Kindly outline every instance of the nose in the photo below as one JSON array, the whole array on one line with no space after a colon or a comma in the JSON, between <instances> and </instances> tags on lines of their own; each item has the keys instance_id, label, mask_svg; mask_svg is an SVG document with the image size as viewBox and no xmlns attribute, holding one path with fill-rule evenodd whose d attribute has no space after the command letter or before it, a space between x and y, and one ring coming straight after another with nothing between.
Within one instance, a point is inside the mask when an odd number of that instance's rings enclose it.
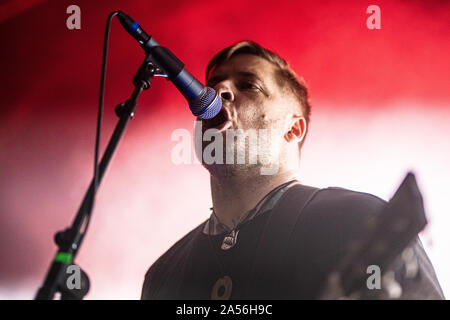
<instances>
[{"instance_id":1,"label":"nose","mask_svg":"<svg viewBox=\"0 0 450 320\"><path fill-rule=\"evenodd\" d=\"M233 99L233 95L232 92L226 91L222 91L220 94L221 98L225 100L231 101Z\"/></svg>"},{"instance_id":2,"label":"nose","mask_svg":"<svg viewBox=\"0 0 450 320\"><path fill-rule=\"evenodd\" d=\"M230 101L234 101L234 95L232 90L229 84L222 82L216 86L216 90L219 96L224 100Z\"/></svg>"}]
</instances>

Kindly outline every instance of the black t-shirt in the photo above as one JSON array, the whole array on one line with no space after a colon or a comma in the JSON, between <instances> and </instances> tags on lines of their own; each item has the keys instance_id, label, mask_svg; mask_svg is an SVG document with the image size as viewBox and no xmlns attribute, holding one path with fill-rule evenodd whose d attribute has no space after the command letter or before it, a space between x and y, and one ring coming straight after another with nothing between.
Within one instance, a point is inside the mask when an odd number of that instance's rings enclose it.
<instances>
[{"instance_id":1,"label":"black t-shirt","mask_svg":"<svg viewBox=\"0 0 450 320\"><path fill-rule=\"evenodd\" d=\"M259 266L255 265L255 257L262 235L268 232L273 232L270 218L272 214L277 214L277 207L265 212L246 222L240 228L236 245L228 250L220 249L225 234L210 236L202 232L205 226L206 221L190 232L175 244L152 265L146 275L142 292L142 299L211 299L213 291L217 292L216 282L226 276L233 280L230 299L269 299L273 298L292 299L315 299L329 274L345 254L349 243L363 236L365 224L379 213L386 202L372 195L339 188L317 189L317 190L298 214L302 216L301 222L295 225L287 248L289 255L274 268L273 273L279 283L278 292L264 289L264 286L256 286L249 280ZM402 299L442 299L443 295L432 266L418 238L411 245L420 271L412 278L406 278L403 264L399 264L395 272L395 278L400 284L403 290ZM274 246L278 239L274 238L273 242Z\"/></svg>"}]
</instances>

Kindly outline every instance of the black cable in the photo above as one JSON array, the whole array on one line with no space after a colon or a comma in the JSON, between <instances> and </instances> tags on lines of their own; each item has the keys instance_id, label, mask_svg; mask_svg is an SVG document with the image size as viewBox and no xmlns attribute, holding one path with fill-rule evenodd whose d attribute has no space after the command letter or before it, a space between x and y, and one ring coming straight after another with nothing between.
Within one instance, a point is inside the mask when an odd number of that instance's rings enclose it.
<instances>
[{"instance_id":1,"label":"black cable","mask_svg":"<svg viewBox=\"0 0 450 320\"><path fill-rule=\"evenodd\" d=\"M82 234L82 238L85 235L90 221L91 215L94 205L95 201L95 197L98 189L98 169L99 163L98 163L100 143L101 133L101 126L103 114L104 98L105 84L107 63L108 49L110 27L112 19L115 16L120 12L114 10L108 17L105 31L103 53L101 75L99 95L98 113L97 120L96 136L95 143L94 166L94 190L90 204L89 209L86 214L85 226Z\"/></svg>"}]
</instances>

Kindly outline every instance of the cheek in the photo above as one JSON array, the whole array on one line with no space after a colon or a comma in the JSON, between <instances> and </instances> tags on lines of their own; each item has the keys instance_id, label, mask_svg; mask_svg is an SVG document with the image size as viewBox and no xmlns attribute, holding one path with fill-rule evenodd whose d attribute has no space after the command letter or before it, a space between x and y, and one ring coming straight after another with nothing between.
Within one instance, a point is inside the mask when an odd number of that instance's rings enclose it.
<instances>
[{"instance_id":1,"label":"cheek","mask_svg":"<svg viewBox=\"0 0 450 320\"><path fill-rule=\"evenodd\" d=\"M284 118L276 108L276 106L271 104L263 104L258 107L252 115L251 121L255 127L267 129L276 130L280 129L284 124Z\"/></svg>"},{"instance_id":2,"label":"cheek","mask_svg":"<svg viewBox=\"0 0 450 320\"><path fill-rule=\"evenodd\" d=\"M254 129L263 128L267 128L272 126L276 124L278 119L275 117L273 104L264 99L260 98L253 99L245 98L247 99L242 99L236 104L239 106L236 110L236 117L239 128L246 129L252 128Z\"/></svg>"}]
</instances>

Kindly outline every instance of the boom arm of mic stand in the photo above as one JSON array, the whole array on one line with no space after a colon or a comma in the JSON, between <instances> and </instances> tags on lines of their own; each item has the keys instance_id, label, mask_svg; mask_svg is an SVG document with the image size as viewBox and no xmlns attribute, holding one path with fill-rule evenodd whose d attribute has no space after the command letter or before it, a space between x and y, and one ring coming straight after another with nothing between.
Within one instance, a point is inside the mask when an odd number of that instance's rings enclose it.
<instances>
[{"instance_id":1,"label":"boom arm of mic stand","mask_svg":"<svg viewBox=\"0 0 450 320\"><path fill-rule=\"evenodd\" d=\"M36 299L41 300L49 300L53 299L56 292L62 293L62 298L82 299L87 292L89 288L70 289L65 281L67 277L66 270L68 266L72 265L78 251L82 242L85 231L81 232L82 227L86 227L86 223L92 211L92 205L95 194L95 183L93 178L72 224L68 229L58 232L55 236L55 242L58 246L58 250L51 264L43 284L37 292ZM147 56L133 79L133 83L135 88L130 98L124 103L119 104L116 108L116 113L120 118L99 164L98 181L99 185L117 147L129 121L134 116L137 106L137 101L142 91L148 89L157 69ZM89 287L89 280L84 272L84 282ZM69 293L73 290L73 294Z\"/></svg>"}]
</instances>

